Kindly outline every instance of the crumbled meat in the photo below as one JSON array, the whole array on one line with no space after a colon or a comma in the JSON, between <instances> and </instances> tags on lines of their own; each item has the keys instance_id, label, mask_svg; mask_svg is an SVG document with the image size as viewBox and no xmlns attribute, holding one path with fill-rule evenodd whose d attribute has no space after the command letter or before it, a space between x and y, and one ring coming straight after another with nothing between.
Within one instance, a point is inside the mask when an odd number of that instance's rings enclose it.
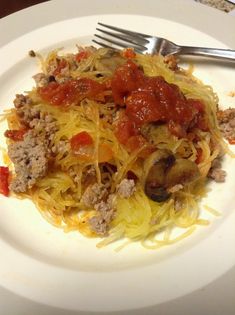
<instances>
[{"instance_id":1,"label":"crumbled meat","mask_svg":"<svg viewBox=\"0 0 235 315\"><path fill-rule=\"evenodd\" d=\"M65 63L67 64L62 68L59 71L59 73L56 73L61 60L63 60L59 58L57 58L53 60L49 63L47 70L47 73L49 77L52 76L54 77L56 82L60 83L64 83L65 82L69 79L71 78L70 73L70 67L69 63Z\"/></svg>"},{"instance_id":2,"label":"crumbled meat","mask_svg":"<svg viewBox=\"0 0 235 315\"><path fill-rule=\"evenodd\" d=\"M58 75L56 76L55 77L56 82L58 82L60 84L64 83L72 78L69 76Z\"/></svg>"},{"instance_id":3,"label":"crumbled meat","mask_svg":"<svg viewBox=\"0 0 235 315\"><path fill-rule=\"evenodd\" d=\"M43 73L39 73L33 76L34 81L35 79L36 87L43 87L47 85L48 85L49 81L49 77Z\"/></svg>"},{"instance_id":4,"label":"crumbled meat","mask_svg":"<svg viewBox=\"0 0 235 315\"><path fill-rule=\"evenodd\" d=\"M47 70L47 74L50 75L54 75L54 73L58 65L57 62L56 58L55 60L52 61L52 59L48 65Z\"/></svg>"},{"instance_id":5,"label":"crumbled meat","mask_svg":"<svg viewBox=\"0 0 235 315\"><path fill-rule=\"evenodd\" d=\"M20 108L26 105L31 105L32 103L32 101L29 96L21 94L16 94L16 99L15 97L14 104L15 108L19 109Z\"/></svg>"},{"instance_id":6,"label":"crumbled meat","mask_svg":"<svg viewBox=\"0 0 235 315\"><path fill-rule=\"evenodd\" d=\"M43 177L46 173L48 166L47 149L44 144L42 140L31 130L25 134L23 141L15 142L9 145L8 149L8 153L10 158L14 164L16 176L13 180L10 185L10 190L11 190L17 193L26 191L33 186L36 182L38 178Z\"/></svg>"},{"instance_id":7,"label":"crumbled meat","mask_svg":"<svg viewBox=\"0 0 235 315\"><path fill-rule=\"evenodd\" d=\"M128 198L136 191L135 182L133 179L123 179L119 185L118 184L117 191L120 197L124 198Z\"/></svg>"},{"instance_id":8,"label":"crumbled meat","mask_svg":"<svg viewBox=\"0 0 235 315\"><path fill-rule=\"evenodd\" d=\"M174 71L178 70L178 66L176 57L173 55L168 55L164 57L164 61L167 65L168 63L169 68Z\"/></svg>"},{"instance_id":9,"label":"crumbled meat","mask_svg":"<svg viewBox=\"0 0 235 315\"><path fill-rule=\"evenodd\" d=\"M235 140L235 108L231 108L224 110L220 110L217 112L217 116L219 124L220 130L225 138L228 140Z\"/></svg>"},{"instance_id":10,"label":"crumbled meat","mask_svg":"<svg viewBox=\"0 0 235 315\"><path fill-rule=\"evenodd\" d=\"M68 170L69 175L70 175L74 182L75 183L80 183L81 179L81 176L79 172L75 172L77 171L72 167Z\"/></svg>"},{"instance_id":11,"label":"crumbled meat","mask_svg":"<svg viewBox=\"0 0 235 315\"><path fill-rule=\"evenodd\" d=\"M110 195L107 201L103 201L103 200L94 206L95 210L97 210L99 214L91 218L89 221L91 228L96 234L101 235L106 235L109 229L110 222L111 222L114 217L115 211L113 207L113 195Z\"/></svg>"},{"instance_id":12,"label":"crumbled meat","mask_svg":"<svg viewBox=\"0 0 235 315\"><path fill-rule=\"evenodd\" d=\"M40 117L40 111L39 109L35 107L30 105L31 104L25 104L25 105L18 108L16 112L19 118L20 122L27 126L29 126L29 123L35 118L39 119Z\"/></svg>"},{"instance_id":13,"label":"crumbled meat","mask_svg":"<svg viewBox=\"0 0 235 315\"><path fill-rule=\"evenodd\" d=\"M176 198L174 202L174 208L176 212L177 210L177 212L181 210L182 208L182 203L180 199Z\"/></svg>"},{"instance_id":14,"label":"crumbled meat","mask_svg":"<svg viewBox=\"0 0 235 315\"><path fill-rule=\"evenodd\" d=\"M31 49L28 53L30 57L36 57L36 53L32 50Z\"/></svg>"},{"instance_id":15,"label":"crumbled meat","mask_svg":"<svg viewBox=\"0 0 235 315\"><path fill-rule=\"evenodd\" d=\"M83 195L81 199L81 201L86 207L91 208L106 198L108 194L108 191L106 187L102 184L95 183L95 184L88 186Z\"/></svg>"},{"instance_id":16,"label":"crumbled meat","mask_svg":"<svg viewBox=\"0 0 235 315\"><path fill-rule=\"evenodd\" d=\"M113 215L114 211L112 210L113 211L108 211L104 217L101 215L96 216L92 217L89 221L91 228L96 234L101 235L107 235L109 229L109 225L113 217Z\"/></svg>"},{"instance_id":17,"label":"crumbled meat","mask_svg":"<svg viewBox=\"0 0 235 315\"><path fill-rule=\"evenodd\" d=\"M225 182L226 172L227 171L222 170L221 167L221 162L219 158L216 158L212 163L211 169L210 170L208 174L208 177L216 181L217 182Z\"/></svg>"},{"instance_id":18,"label":"crumbled meat","mask_svg":"<svg viewBox=\"0 0 235 315\"><path fill-rule=\"evenodd\" d=\"M53 116L49 114L40 112L40 116L39 118L35 118L29 123L29 127L32 128L39 134L43 133L45 137L46 140L48 140L48 146L49 144L49 143L54 137L55 132L58 130L58 127L56 122Z\"/></svg>"},{"instance_id":19,"label":"crumbled meat","mask_svg":"<svg viewBox=\"0 0 235 315\"><path fill-rule=\"evenodd\" d=\"M66 59L69 64L69 67L71 71L75 71L78 67L76 59L76 55L75 55L71 53L72 54L67 54Z\"/></svg>"},{"instance_id":20,"label":"crumbled meat","mask_svg":"<svg viewBox=\"0 0 235 315\"><path fill-rule=\"evenodd\" d=\"M55 120L52 115L41 111L37 108L33 106L27 105L26 105L18 109L17 109L17 115L19 116L19 120L25 125L29 127L34 129L39 134L43 133L44 134L46 139L50 141L54 138L54 134L58 129L57 124Z\"/></svg>"},{"instance_id":21,"label":"crumbled meat","mask_svg":"<svg viewBox=\"0 0 235 315\"><path fill-rule=\"evenodd\" d=\"M87 166L83 173L82 179L82 183L84 187L87 187L93 184L97 181L96 173L96 169L95 169L94 165L90 165L88 166Z\"/></svg>"},{"instance_id":22,"label":"crumbled meat","mask_svg":"<svg viewBox=\"0 0 235 315\"><path fill-rule=\"evenodd\" d=\"M14 164L16 176L13 180L10 186L10 189L15 192L24 192L35 184L37 179L45 175L48 167L48 161L51 155L51 149L55 133L58 129L56 121L51 114L42 112L32 104L27 96L22 95L18 95L16 99L15 106L17 107L16 111L21 123L30 128L31 130L24 135L23 140L13 143L9 145L9 156Z\"/></svg>"},{"instance_id":23,"label":"crumbled meat","mask_svg":"<svg viewBox=\"0 0 235 315\"><path fill-rule=\"evenodd\" d=\"M68 140L60 140L57 144L53 145L53 147L51 149L52 153L56 154L59 153L64 153L69 151L70 145Z\"/></svg>"},{"instance_id":24,"label":"crumbled meat","mask_svg":"<svg viewBox=\"0 0 235 315\"><path fill-rule=\"evenodd\" d=\"M174 193L182 189L183 187L183 185L181 184L177 184L175 185L167 190L169 191L167 192Z\"/></svg>"}]
</instances>

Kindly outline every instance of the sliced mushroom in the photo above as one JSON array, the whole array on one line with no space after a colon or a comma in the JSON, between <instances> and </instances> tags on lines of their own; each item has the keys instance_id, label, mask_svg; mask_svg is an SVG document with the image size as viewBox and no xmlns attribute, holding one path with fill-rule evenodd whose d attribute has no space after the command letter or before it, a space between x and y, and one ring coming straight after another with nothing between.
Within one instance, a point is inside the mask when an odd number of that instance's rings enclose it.
<instances>
[{"instance_id":1,"label":"sliced mushroom","mask_svg":"<svg viewBox=\"0 0 235 315\"><path fill-rule=\"evenodd\" d=\"M145 162L144 167L144 179L143 183L145 192L148 197L153 200L159 202L165 201L170 197L171 193L180 189L185 185L199 178L200 174L198 167L195 163L189 160L180 158L181 159L175 159L174 155L170 151L164 150L158 150L152 154ZM173 188L177 186L177 190Z\"/></svg>"},{"instance_id":2,"label":"sliced mushroom","mask_svg":"<svg viewBox=\"0 0 235 315\"><path fill-rule=\"evenodd\" d=\"M168 187L172 187L179 184L184 185L193 181L200 177L200 173L197 164L187 159L176 159L176 160L173 166L167 171L165 179L165 185Z\"/></svg>"},{"instance_id":3,"label":"sliced mushroom","mask_svg":"<svg viewBox=\"0 0 235 315\"><path fill-rule=\"evenodd\" d=\"M148 123L144 124L141 128L141 134L151 143L155 145L156 145L162 142L166 142L166 139L170 140L174 137L173 136L170 132L167 126L167 125L168 124L156 122L158 123Z\"/></svg>"},{"instance_id":4,"label":"sliced mushroom","mask_svg":"<svg viewBox=\"0 0 235 315\"><path fill-rule=\"evenodd\" d=\"M152 200L160 202L168 199L170 195L167 191L165 184L165 174L167 170L175 161L175 159L171 152L164 150L159 150L151 154L149 158L145 161L144 170L144 189L147 196Z\"/></svg>"},{"instance_id":5,"label":"sliced mushroom","mask_svg":"<svg viewBox=\"0 0 235 315\"><path fill-rule=\"evenodd\" d=\"M111 75L112 75L116 68L126 62L126 59L121 56L117 51L110 49L108 49L106 54L104 55L99 59L97 61L95 64L95 66L96 70L102 72L106 72Z\"/></svg>"}]
</instances>

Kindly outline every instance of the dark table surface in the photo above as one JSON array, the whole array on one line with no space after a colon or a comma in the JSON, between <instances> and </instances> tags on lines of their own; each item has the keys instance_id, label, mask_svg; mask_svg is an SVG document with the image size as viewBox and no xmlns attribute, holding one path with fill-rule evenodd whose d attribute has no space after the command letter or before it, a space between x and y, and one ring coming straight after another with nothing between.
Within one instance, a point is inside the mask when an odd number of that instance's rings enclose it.
<instances>
[{"instance_id":1,"label":"dark table surface","mask_svg":"<svg viewBox=\"0 0 235 315\"><path fill-rule=\"evenodd\" d=\"M0 0L0 18L1 18L15 12L33 5L47 1L49 0Z\"/></svg>"},{"instance_id":2,"label":"dark table surface","mask_svg":"<svg viewBox=\"0 0 235 315\"><path fill-rule=\"evenodd\" d=\"M1 18L15 12L33 5L51 0L0 0L0 18ZM225 0L195 0L195 1L203 3L221 10L227 12L232 11L230 10L235 9L235 5L232 4Z\"/></svg>"}]
</instances>

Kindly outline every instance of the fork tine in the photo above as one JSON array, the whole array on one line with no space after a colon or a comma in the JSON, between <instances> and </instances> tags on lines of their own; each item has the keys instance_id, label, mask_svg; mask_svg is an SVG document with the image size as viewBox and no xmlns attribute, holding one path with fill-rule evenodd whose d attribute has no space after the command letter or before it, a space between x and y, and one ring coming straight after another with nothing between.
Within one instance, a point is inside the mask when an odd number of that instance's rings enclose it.
<instances>
[{"instance_id":1,"label":"fork tine","mask_svg":"<svg viewBox=\"0 0 235 315\"><path fill-rule=\"evenodd\" d=\"M108 25L109 24L103 24L105 23L98 22L98 25L100 25L107 28L124 34L133 36L137 36L141 38L149 38L150 36L146 34L135 32L131 31L116 27Z\"/></svg>"},{"instance_id":2,"label":"fork tine","mask_svg":"<svg viewBox=\"0 0 235 315\"><path fill-rule=\"evenodd\" d=\"M146 44L150 42L147 39L143 38L135 37L133 40L133 37L129 37L129 35L125 36L121 34L116 33L107 31L105 30L99 29L101 28L97 28L95 29L105 34L113 37L116 38L120 39L126 42L129 42L135 45L141 46L141 48L146 49L144 48L146 47L141 44Z\"/></svg>"},{"instance_id":3,"label":"fork tine","mask_svg":"<svg viewBox=\"0 0 235 315\"><path fill-rule=\"evenodd\" d=\"M118 41L108 38L95 34L94 36L98 38L108 42L117 46L124 48L128 48L130 47L129 45L124 43L120 41ZM134 44L133 47L136 52L138 52L142 53L144 51L139 48L137 47L139 46L135 47L134 48ZM146 49L145 46L144 49Z\"/></svg>"},{"instance_id":4,"label":"fork tine","mask_svg":"<svg viewBox=\"0 0 235 315\"><path fill-rule=\"evenodd\" d=\"M99 41L93 40L91 41L105 48L109 48L113 49L113 47L105 44Z\"/></svg>"}]
</instances>

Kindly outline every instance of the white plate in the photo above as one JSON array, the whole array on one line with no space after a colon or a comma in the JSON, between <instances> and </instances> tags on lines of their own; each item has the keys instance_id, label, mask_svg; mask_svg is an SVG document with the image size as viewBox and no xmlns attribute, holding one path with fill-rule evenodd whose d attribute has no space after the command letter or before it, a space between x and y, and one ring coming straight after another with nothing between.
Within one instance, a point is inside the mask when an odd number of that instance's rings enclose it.
<instances>
[{"instance_id":1,"label":"white plate","mask_svg":"<svg viewBox=\"0 0 235 315\"><path fill-rule=\"evenodd\" d=\"M181 243L156 251L147 251L135 243L117 254L114 250L115 246L109 246L99 251L95 246L95 241L86 239L77 233L66 234L45 222L30 202L0 197L1 210L0 233L0 251L4 254L0 262L0 277L1 285L11 291L39 303L70 310L99 311L108 311L136 309L171 301L203 287L223 275L235 265L235 253L234 249L235 235L235 213L233 205L234 195L233 190L235 182L233 174L235 167L235 161L227 158L224 167L230 172L225 184L214 184L206 203L222 212L223 216L217 219L210 217L212 224L206 228L199 228L195 234ZM96 7L101 1L92 1L93 9L80 0L80 7L85 12L89 8L90 16L70 19L35 30L16 39L0 49L0 99L1 109L10 107L15 93L30 89L33 83L31 76L38 71L34 60L26 56L30 49L45 52L55 47L65 46L71 48L77 43L90 44L98 20L99 21L147 33L156 33L181 44L227 48L226 43L235 48L235 40L232 36L222 37L219 30L216 36L216 27L212 30L203 23L220 18L224 23L232 24L228 17L204 7L171 0L162 4L149 1L149 8L137 1L135 7L131 1L125 1L126 6L125 10L117 6L123 1L113 1L112 6L117 3L114 9L104 0L105 8ZM212 85L221 98L221 104L235 107L235 99L228 96L228 92L234 89L235 75L234 66L221 63L201 61L196 63L196 75L206 83ZM63 1L53 2L22 12L21 19L29 19L34 23L34 15L44 12L55 16L54 9L56 6L59 17L69 2ZM79 10L79 2L70 1L70 15L74 17L74 9ZM6 42L18 35L16 30L8 38L5 34L2 38ZM201 23L196 23L192 18L199 13L201 18ZM127 13L134 11L135 15L115 15L123 11ZM185 18L179 15L176 10L184 9ZM19 15L8 18L9 24L11 19L20 20ZM2 27L8 21L3 19ZM101 15L101 11L111 14ZM212 15L206 18L205 12ZM3 136L0 141L4 141Z\"/></svg>"}]
</instances>

